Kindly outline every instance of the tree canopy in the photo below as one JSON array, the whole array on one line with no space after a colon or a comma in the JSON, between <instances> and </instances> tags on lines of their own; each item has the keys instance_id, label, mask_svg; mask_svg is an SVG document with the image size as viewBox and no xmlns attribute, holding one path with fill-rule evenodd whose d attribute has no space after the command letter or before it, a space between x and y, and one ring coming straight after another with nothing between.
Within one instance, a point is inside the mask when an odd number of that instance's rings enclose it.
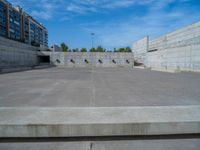
<instances>
[{"instance_id":1,"label":"tree canopy","mask_svg":"<svg viewBox=\"0 0 200 150\"><path fill-rule=\"evenodd\" d=\"M61 42L61 47L63 51L64 52L68 52L69 47L68 46L68 45L63 42L62 44Z\"/></svg>"},{"instance_id":2,"label":"tree canopy","mask_svg":"<svg viewBox=\"0 0 200 150\"><path fill-rule=\"evenodd\" d=\"M74 52L79 52L79 49L77 48L71 50Z\"/></svg>"},{"instance_id":3,"label":"tree canopy","mask_svg":"<svg viewBox=\"0 0 200 150\"><path fill-rule=\"evenodd\" d=\"M88 51L91 52L117 52L126 53L130 53L132 52L131 48L127 46L128 47L115 48L112 50L109 49L109 50L102 47L103 46L99 46L96 48L94 47L89 49ZM60 45L64 53L65 52L80 52L78 51L83 52L87 52L87 49L85 48L79 48L81 49L76 48L70 49L67 44L63 42L64 43L60 43L62 44Z\"/></svg>"},{"instance_id":4,"label":"tree canopy","mask_svg":"<svg viewBox=\"0 0 200 150\"><path fill-rule=\"evenodd\" d=\"M81 50L79 51L83 52L87 52L87 49L85 48L81 48Z\"/></svg>"},{"instance_id":5,"label":"tree canopy","mask_svg":"<svg viewBox=\"0 0 200 150\"><path fill-rule=\"evenodd\" d=\"M91 52L96 52L96 49L95 48L91 48L90 51Z\"/></svg>"},{"instance_id":6,"label":"tree canopy","mask_svg":"<svg viewBox=\"0 0 200 150\"><path fill-rule=\"evenodd\" d=\"M125 47L127 48L120 48L116 50L116 49L115 47L114 52L128 52L128 53L132 52L131 48L129 47Z\"/></svg>"},{"instance_id":7,"label":"tree canopy","mask_svg":"<svg viewBox=\"0 0 200 150\"><path fill-rule=\"evenodd\" d=\"M96 52L105 52L105 49L103 47L99 46L98 46L96 50Z\"/></svg>"}]
</instances>

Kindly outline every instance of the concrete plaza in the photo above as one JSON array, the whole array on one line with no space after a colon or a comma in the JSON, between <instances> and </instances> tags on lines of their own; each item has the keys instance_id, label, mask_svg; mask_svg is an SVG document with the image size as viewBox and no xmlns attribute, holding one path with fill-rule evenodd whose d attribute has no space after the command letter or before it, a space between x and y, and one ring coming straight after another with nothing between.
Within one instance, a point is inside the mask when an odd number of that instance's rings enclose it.
<instances>
[{"instance_id":1,"label":"concrete plaza","mask_svg":"<svg viewBox=\"0 0 200 150\"><path fill-rule=\"evenodd\" d=\"M90 127L88 131L95 129L93 134L98 134L98 132L107 131L115 133L129 131L129 126L124 127L123 123L129 123L133 124L139 122L140 124L136 125L133 134L139 130L149 131L143 135L150 133L150 131L155 125L155 132L162 133L167 128L167 133L173 130L173 133L186 132L190 130L198 131L198 127L199 115L199 107L194 105L200 105L200 73L166 73L154 71L128 68L50 68L45 69L33 70L0 75L0 105L1 109L0 113L1 135L16 135L33 133L28 136L37 134L32 131L39 131L37 137L40 134L46 133L46 129L57 128L61 131L60 127L69 126L75 123ZM47 150L52 149L61 150L65 149L76 150L134 150L198 150L200 146L200 142L199 135L195 136L194 135L188 136L183 134L182 137L178 136L160 138L159 136L152 138L147 138L140 137L138 140L133 137L128 138L121 136L120 138L104 137L95 140L89 139L84 141L76 139L70 140L59 138L54 140L50 138L45 141L39 141L39 139L27 142L30 139L22 138L22 141L15 140L10 143L5 139L0 139L0 150L19 150L23 149L32 150ZM83 127L74 126L74 129L64 130L58 134L65 134L84 131ZM114 122L119 125L111 128L109 124ZM141 113L136 112L134 106L142 106L137 108ZM164 106L162 111L162 107L146 108L150 106ZM142 126L142 122L149 124L148 127ZM117 119L122 119L122 122L117 123ZM73 108L79 110L73 113ZM81 110L87 114L85 117ZM50 130L48 134L55 133ZM148 106L142 111L143 106ZM156 126L160 123L159 130ZM171 118L173 113L176 117ZM96 111L90 113L91 109ZM107 122L100 124L106 120ZM60 112L60 107L63 107ZM96 108L87 108L88 107L94 107ZM4 125L8 126L5 129Z\"/></svg>"},{"instance_id":2,"label":"concrete plaza","mask_svg":"<svg viewBox=\"0 0 200 150\"><path fill-rule=\"evenodd\" d=\"M166 73L147 70L124 68L51 68L46 69L34 70L0 75L0 107L51 107L111 107L134 106L165 106L200 105L200 73Z\"/></svg>"}]
</instances>

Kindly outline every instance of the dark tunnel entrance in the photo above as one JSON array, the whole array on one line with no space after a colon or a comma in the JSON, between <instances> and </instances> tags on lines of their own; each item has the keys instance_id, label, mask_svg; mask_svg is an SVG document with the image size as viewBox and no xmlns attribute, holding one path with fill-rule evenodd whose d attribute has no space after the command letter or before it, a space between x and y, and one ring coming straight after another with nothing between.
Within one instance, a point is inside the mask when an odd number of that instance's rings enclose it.
<instances>
[{"instance_id":1,"label":"dark tunnel entrance","mask_svg":"<svg viewBox=\"0 0 200 150\"><path fill-rule=\"evenodd\" d=\"M50 56L38 56L39 62L39 64L50 64Z\"/></svg>"}]
</instances>

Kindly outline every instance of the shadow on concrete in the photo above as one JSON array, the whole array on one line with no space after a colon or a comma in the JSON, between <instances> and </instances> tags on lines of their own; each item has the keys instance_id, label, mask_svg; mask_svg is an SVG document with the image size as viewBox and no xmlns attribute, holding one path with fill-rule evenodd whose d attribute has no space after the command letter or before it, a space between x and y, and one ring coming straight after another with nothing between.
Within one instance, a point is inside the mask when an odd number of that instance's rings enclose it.
<instances>
[{"instance_id":1,"label":"shadow on concrete","mask_svg":"<svg viewBox=\"0 0 200 150\"><path fill-rule=\"evenodd\" d=\"M21 66L14 68L0 68L0 75L3 74L13 73L20 72L28 71L33 70L38 70L52 68L56 67L56 64L55 66L54 62L51 61L50 56L51 55L38 55L37 60L37 65L31 66L26 66L28 67L22 66Z\"/></svg>"},{"instance_id":2,"label":"shadow on concrete","mask_svg":"<svg viewBox=\"0 0 200 150\"><path fill-rule=\"evenodd\" d=\"M135 60L134 62L134 66L144 66L144 64Z\"/></svg>"},{"instance_id":3,"label":"shadow on concrete","mask_svg":"<svg viewBox=\"0 0 200 150\"><path fill-rule=\"evenodd\" d=\"M200 139L200 134L181 134L177 135L156 135L138 136L115 136L97 137L63 137L59 138L53 137L35 138L25 138L27 137L21 138L0 138L0 143L26 143L35 142L39 143L46 142L62 142L87 141L121 141L138 140L157 140L180 139Z\"/></svg>"},{"instance_id":4,"label":"shadow on concrete","mask_svg":"<svg viewBox=\"0 0 200 150\"><path fill-rule=\"evenodd\" d=\"M33 70L38 70L52 68L57 67L55 65L51 65L45 66L40 65L31 67L18 68L14 68L4 69L0 69L0 75L3 74L15 73L19 72L23 72Z\"/></svg>"}]
</instances>

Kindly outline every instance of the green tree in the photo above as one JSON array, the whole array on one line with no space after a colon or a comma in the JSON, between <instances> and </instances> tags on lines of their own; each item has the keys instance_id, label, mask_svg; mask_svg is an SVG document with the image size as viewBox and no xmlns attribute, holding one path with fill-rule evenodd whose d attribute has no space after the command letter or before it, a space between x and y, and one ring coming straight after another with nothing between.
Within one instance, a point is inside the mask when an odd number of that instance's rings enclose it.
<instances>
[{"instance_id":1,"label":"green tree","mask_svg":"<svg viewBox=\"0 0 200 150\"><path fill-rule=\"evenodd\" d=\"M119 47L118 52L125 52L126 51L125 48L120 48Z\"/></svg>"},{"instance_id":2,"label":"green tree","mask_svg":"<svg viewBox=\"0 0 200 150\"><path fill-rule=\"evenodd\" d=\"M61 47L63 51L64 52L68 52L69 47L67 45L66 43L65 45L64 41L62 44L61 42Z\"/></svg>"},{"instance_id":3,"label":"green tree","mask_svg":"<svg viewBox=\"0 0 200 150\"><path fill-rule=\"evenodd\" d=\"M83 48L79 51L83 52L87 52L87 49L85 48Z\"/></svg>"},{"instance_id":4,"label":"green tree","mask_svg":"<svg viewBox=\"0 0 200 150\"><path fill-rule=\"evenodd\" d=\"M77 48L71 50L74 52L79 52L79 49Z\"/></svg>"},{"instance_id":5,"label":"green tree","mask_svg":"<svg viewBox=\"0 0 200 150\"><path fill-rule=\"evenodd\" d=\"M95 48L91 48L90 51L91 52L96 52L96 49Z\"/></svg>"},{"instance_id":6,"label":"green tree","mask_svg":"<svg viewBox=\"0 0 200 150\"><path fill-rule=\"evenodd\" d=\"M98 46L96 50L96 52L105 52L105 49L103 47L99 46Z\"/></svg>"},{"instance_id":7,"label":"green tree","mask_svg":"<svg viewBox=\"0 0 200 150\"><path fill-rule=\"evenodd\" d=\"M131 48L130 47L126 47L125 52L130 52L128 53L132 52Z\"/></svg>"},{"instance_id":8,"label":"green tree","mask_svg":"<svg viewBox=\"0 0 200 150\"><path fill-rule=\"evenodd\" d=\"M117 51L116 49L113 51L118 52L123 52L121 53L125 52L129 53L132 52L131 48L129 47L125 47L127 48L119 48Z\"/></svg>"}]
</instances>

